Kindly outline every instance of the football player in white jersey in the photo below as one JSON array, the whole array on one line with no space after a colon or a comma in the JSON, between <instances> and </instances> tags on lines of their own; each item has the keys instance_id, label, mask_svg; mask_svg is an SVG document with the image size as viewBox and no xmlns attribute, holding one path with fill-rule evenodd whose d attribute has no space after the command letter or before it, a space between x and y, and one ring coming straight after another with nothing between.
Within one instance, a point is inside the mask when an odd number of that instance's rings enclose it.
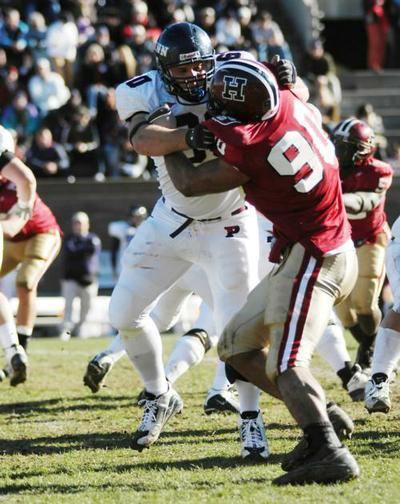
<instances>
[{"instance_id":1,"label":"football player in white jersey","mask_svg":"<svg viewBox=\"0 0 400 504\"><path fill-rule=\"evenodd\" d=\"M20 160L14 155L14 142L10 132L0 126L0 183L3 178L15 184L18 198L17 203L6 213L0 211L0 266L3 252L3 234L13 236L19 232L28 220L32 212L36 190L36 180L31 170ZM27 376L28 359L23 348L19 343L12 310L8 301L4 294L0 292L0 343L4 350L8 366L6 370L10 378L10 383L13 387L25 381Z\"/></svg>"},{"instance_id":2,"label":"football player in white jersey","mask_svg":"<svg viewBox=\"0 0 400 504\"><path fill-rule=\"evenodd\" d=\"M387 247L385 260L388 279L394 298L394 302L392 308L388 310L382 321L377 334L372 360L371 377L365 388L365 406L369 413L379 412L388 413L391 409L390 386L392 375L400 358L400 217L398 217L394 223L391 230L392 237Z\"/></svg>"},{"instance_id":3,"label":"football player in white jersey","mask_svg":"<svg viewBox=\"0 0 400 504\"><path fill-rule=\"evenodd\" d=\"M119 330L129 357L141 376L146 390L143 419L132 439L132 448L140 451L154 443L158 438L164 425L169 418L183 409L182 400L167 381L162 360L162 345L159 332L153 319L149 315L159 296L169 288L194 264L198 264L206 274L212 293L217 334L244 303L248 293L258 283L258 233L256 215L253 208L246 206L241 189L199 197L185 197L176 190L168 175L163 156L177 150L194 149L192 159L201 162L207 156L202 148L210 146L199 125L206 111L207 85L213 74L216 60L230 57L229 53L216 58L208 35L197 26L189 23L177 23L165 29L158 40L155 51L158 64L158 69L132 79L118 86L116 93L117 107L121 119L128 121L130 126L130 139L137 153L153 156L162 195L151 216L140 228L124 254L121 274L111 298L109 313L111 324ZM245 403L244 422L249 411L254 422L258 419L257 428L261 429L257 389L245 381L237 384L240 401ZM176 118L176 129L149 123L148 115L166 102ZM262 449L257 449L257 457L268 457L267 445Z\"/></svg>"}]
</instances>

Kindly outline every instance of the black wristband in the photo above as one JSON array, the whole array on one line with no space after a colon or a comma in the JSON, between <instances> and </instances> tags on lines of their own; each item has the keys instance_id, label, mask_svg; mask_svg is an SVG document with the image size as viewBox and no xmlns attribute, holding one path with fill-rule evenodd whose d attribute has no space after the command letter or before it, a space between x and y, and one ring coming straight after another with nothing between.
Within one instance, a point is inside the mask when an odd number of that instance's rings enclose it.
<instances>
[{"instance_id":1,"label":"black wristband","mask_svg":"<svg viewBox=\"0 0 400 504\"><path fill-rule=\"evenodd\" d=\"M12 161L12 160L15 156L15 154L7 150L0 155L0 170L4 168L8 163Z\"/></svg>"},{"instance_id":2,"label":"black wristband","mask_svg":"<svg viewBox=\"0 0 400 504\"><path fill-rule=\"evenodd\" d=\"M132 139L134 135L135 135L139 128L145 125L149 124L147 120L142 120L144 121L141 121L134 126L129 134L129 139L130 143L132 143Z\"/></svg>"}]
</instances>

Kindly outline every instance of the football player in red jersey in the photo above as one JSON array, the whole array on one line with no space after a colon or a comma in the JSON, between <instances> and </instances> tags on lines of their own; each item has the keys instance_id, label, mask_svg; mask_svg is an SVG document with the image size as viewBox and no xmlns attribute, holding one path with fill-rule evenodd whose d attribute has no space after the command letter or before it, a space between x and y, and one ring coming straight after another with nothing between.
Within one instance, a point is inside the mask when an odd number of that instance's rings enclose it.
<instances>
[{"instance_id":1,"label":"football player in red jersey","mask_svg":"<svg viewBox=\"0 0 400 504\"><path fill-rule=\"evenodd\" d=\"M345 328L349 329L359 344L356 361L363 369L371 367L372 348L377 330L381 320L381 312L377 301L382 288L385 275L385 249L388 243L390 233L384 209L386 193L392 182L393 170L389 164L374 158L375 145L373 131L366 123L354 118L349 118L340 122L332 132L337 156L339 161L345 207L351 225L353 242L355 243L359 266L359 275L355 286L349 297L337 307L336 311Z\"/></svg>"},{"instance_id":2,"label":"football player in red jersey","mask_svg":"<svg viewBox=\"0 0 400 504\"><path fill-rule=\"evenodd\" d=\"M14 155L14 143L11 135L7 130L0 126L0 177L6 177L13 185L15 197L11 205L0 209L1 216L0 235L0 266L2 261L3 251L3 234L9 236L17 234L27 221L32 210L36 186L36 180L30 169ZM10 384L14 386L24 382L27 377L28 360L24 350L18 341L18 337L11 308L4 294L0 292L0 343L4 350L8 364L7 371L10 377ZM0 370L0 381L7 375ZM0 191L0 203L3 196Z\"/></svg>"},{"instance_id":3,"label":"football player in red jersey","mask_svg":"<svg viewBox=\"0 0 400 504\"><path fill-rule=\"evenodd\" d=\"M17 234L13 236L5 236L3 261L0 271L0 278L19 267L16 279L17 296L19 301L16 317L18 337L21 344L26 351L29 339L32 335L36 314L37 285L60 251L61 243L60 228L53 213L36 192L34 200L31 217ZM14 185L7 179L0 176L0 212L6 212L17 202L17 196Z\"/></svg>"},{"instance_id":4,"label":"football player in red jersey","mask_svg":"<svg viewBox=\"0 0 400 504\"><path fill-rule=\"evenodd\" d=\"M3 257L0 272L0 278L19 267L16 279L17 295L19 301L16 318L19 343L26 350L28 341L32 334L36 315L36 308L37 286L42 277L59 252L61 244L60 229L55 217L51 211L35 192L32 199L28 218L18 232L8 233L6 227L4 231L5 235ZM18 190L12 180L8 178L6 172L0 175L0 213L7 214L18 202Z\"/></svg>"},{"instance_id":5,"label":"football player in red jersey","mask_svg":"<svg viewBox=\"0 0 400 504\"><path fill-rule=\"evenodd\" d=\"M167 156L167 169L177 189L187 196L215 193L242 186L248 199L263 214L273 222L276 239L270 257L280 264L250 293L246 304L227 325L219 344L219 355L226 362L231 375L247 379L265 391L282 399L304 432L303 440L286 459L282 467L289 472L273 481L276 485L344 481L359 476L359 467L347 448L341 444L328 417L323 389L310 372L309 365L313 351L327 325L333 305L341 301L351 292L357 277L357 259L341 193L338 162L333 147L322 128L318 114L300 99L297 89L280 89L267 65L255 62L231 60L216 70L209 92L209 111L213 117L202 126L215 135L218 158L196 167L180 152ZM227 234L233 234L239 230L226 228Z\"/></svg>"}]
</instances>

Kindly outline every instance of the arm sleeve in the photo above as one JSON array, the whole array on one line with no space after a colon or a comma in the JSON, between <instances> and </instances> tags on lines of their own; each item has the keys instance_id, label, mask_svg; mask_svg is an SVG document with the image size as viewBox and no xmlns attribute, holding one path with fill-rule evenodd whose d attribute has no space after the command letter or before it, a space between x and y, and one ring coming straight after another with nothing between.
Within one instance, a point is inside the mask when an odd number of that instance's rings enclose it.
<instances>
[{"instance_id":1,"label":"arm sleeve","mask_svg":"<svg viewBox=\"0 0 400 504\"><path fill-rule=\"evenodd\" d=\"M152 103L151 98L155 90L155 84L151 72L132 79L119 85L116 89L116 105L119 116L121 120L128 121L133 116L138 113L148 113L160 104L156 102Z\"/></svg>"}]
</instances>

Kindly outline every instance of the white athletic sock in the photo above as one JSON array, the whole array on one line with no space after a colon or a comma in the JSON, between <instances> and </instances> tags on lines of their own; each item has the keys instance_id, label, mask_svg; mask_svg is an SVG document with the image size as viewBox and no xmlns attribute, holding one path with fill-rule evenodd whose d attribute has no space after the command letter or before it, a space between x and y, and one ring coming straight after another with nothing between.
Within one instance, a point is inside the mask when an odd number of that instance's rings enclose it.
<instances>
[{"instance_id":1,"label":"white athletic sock","mask_svg":"<svg viewBox=\"0 0 400 504\"><path fill-rule=\"evenodd\" d=\"M7 361L9 361L12 356L15 352L15 347L19 345L18 337L15 325L12 321L1 325L0 326L0 342L5 352Z\"/></svg>"},{"instance_id":2,"label":"white athletic sock","mask_svg":"<svg viewBox=\"0 0 400 504\"><path fill-rule=\"evenodd\" d=\"M119 360L126 354L124 344L120 335L121 334L117 334L113 339L108 347L103 351L96 355L96 360L101 360L105 359L112 364L115 364Z\"/></svg>"},{"instance_id":3,"label":"white athletic sock","mask_svg":"<svg viewBox=\"0 0 400 504\"><path fill-rule=\"evenodd\" d=\"M259 402L260 390L254 385L248 382L237 380L235 382L239 397L240 411L241 414L245 411L259 411Z\"/></svg>"},{"instance_id":4,"label":"white athletic sock","mask_svg":"<svg viewBox=\"0 0 400 504\"><path fill-rule=\"evenodd\" d=\"M345 367L345 362L350 362L351 358L348 352L343 332L343 328L339 325L328 325L321 338L316 348L316 350L319 354L333 369L336 373L341 369Z\"/></svg>"},{"instance_id":5,"label":"white athletic sock","mask_svg":"<svg viewBox=\"0 0 400 504\"><path fill-rule=\"evenodd\" d=\"M31 335L32 337L33 329L33 328L28 326L22 325L18 325L16 328L18 334L19 334L30 337Z\"/></svg>"},{"instance_id":6,"label":"white athletic sock","mask_svg":"<svg viewBox=\"0 0 400 504\"><path fill-rule=\"evenodd\" d=\"M375 346L373 355L371 375L378 373L383 373L390 377L400 357L400 332L387 328L379 327L375 342Z\"/></svg>"},{"instance_id":7,"label":"white athletic sock","mask_svg":"<svg viewBox=\"0 0 400 504\"><path fill-rule=\"evenodd\" d=\"M157 396L164 393L168 390L168 383L165 376L165 372L162 357L162 343L160 334L153 320L149 317L141 321L141 328L120 331L121 336L127 353L131 361L140 374L147 392L151 393Z\"/></svg>"},{"instance_id":8,"label":"white athletic sock","mask_svg":"<svg viewBox=\"0 0 400 504\"><path fill-rule=\"evenodd\" d=\"M190 368L200 363L204 356L205 352L204 346L198 337L189 335L184 335L178 339L173 349L165 366L165 371L167 379L172 384Z\"/></svg>"},{"instance_id":9,"label":"white athletic sock","mask_svg":"<svg viewBox=\"0 0 400 504\"><path fill-rule=\"evenodd\" d=\"M221 361L218 361L215 374L214 381L211 387L212 391L216 393L220 391L225 391L229 388L230 384L227 378L226 379L225 367L225 363Z\"/></svg>"}]
</instances>

